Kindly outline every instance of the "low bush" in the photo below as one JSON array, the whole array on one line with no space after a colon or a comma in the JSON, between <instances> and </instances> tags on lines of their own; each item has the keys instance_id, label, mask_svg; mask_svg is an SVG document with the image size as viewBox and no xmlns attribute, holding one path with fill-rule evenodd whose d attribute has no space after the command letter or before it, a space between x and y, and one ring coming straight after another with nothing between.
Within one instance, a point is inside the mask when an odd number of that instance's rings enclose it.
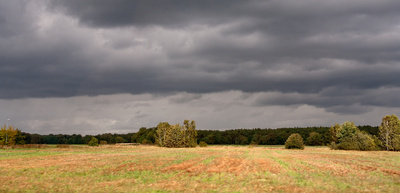
<instances>
[{"instance_id":1,"label":"low bush","mask_svg":"<svg viewBox=\"0 0 400 193\"><path fill-rule=\"evenodd\" d=\"M291 134L285 143L285 148L288 149L304 149L304 143L303 139L300 134L295 133L293 134Z\"/></svg>"},{"instance_id":2,"label":"low bush","mask_svg":"<svg viewBox=\"0 0 400 193\"><path fill-rule=\"evenodd\" d=\"M107 141L103 140L101 140L100 143L100 145L106 145L107 143Z\"/></svg>"},{"instance_id":3,"label":"low bush","mask_svg":"<svg viewBox=\"0 0 400 193\"><path fill-rule=\"evenodd\" d=\"M208 145L206 142L202 141L199 143L200 148L201 147L207 147Z\"/></svg>"}]
</instances>

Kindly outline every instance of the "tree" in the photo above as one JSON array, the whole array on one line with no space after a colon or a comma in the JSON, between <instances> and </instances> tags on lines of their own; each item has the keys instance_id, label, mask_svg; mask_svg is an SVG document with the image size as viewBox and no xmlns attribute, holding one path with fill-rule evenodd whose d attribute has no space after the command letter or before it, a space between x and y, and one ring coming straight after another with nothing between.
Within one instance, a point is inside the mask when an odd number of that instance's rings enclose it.
<instances>
[{"instance_id":1,"label":"tree","mask_svg":"<svg viewBox=\"0 0 400 193\"><path fill-rule=\"evenodd\" d=\"M196 147L197 145L197 137L196 124L194 120L193 119L190 123L189 120L184 120L183 129L183 136L184 146L187 147Z\"/></svg>"},{"instance_id":2,"label":"tree","mask_svg":"<svg viewBox=\"0 0 400 193\"><path fill-rule=\"evenodd\" d=\"M186 147L184 146L183 135L182 127L178 124L174 124L176 125L173 125L166 131L164 145L166 147L176 147L174 148L182 147Z\"/></svg>"},{"instance_id":3,"label":"tree","mask_svg":"<svg viewBox=\"0 0 400 193\"><path fill-rule=\"evenodd\" d=\"M331 142L336 143L338 143L338 139L337 135L338 131L342 128L341 127L339 124L335 123L335 125L330 128L329 131L330 138Z\"/></svg>"},{"instance_id":4,"label":"tree","mask_svg":"<svg viewBox=\"0 0 400 193\"><path fill-rule=\"evenodd\" d=\"M92 137L90 141L88 143L89 146L98 146L99 144L98 139L94 137Z\"/></svg>"},{"instance_id":5,"label":"tree","mask_svg":"<svg viewBox=\"0 0 400 193\"><path fill-rule=\"evenodd\" d=\"M355 126L353 122L346 121L346 122L341 125L335 124L335 126L332 126L330 130L331 132L332 138L337 140L332 140L331 146L331 149L355 150L374 150L376 149L376 145L371 135L367 133L362 132Z\"/></svg>"},{"instance_id":6,"label":"tree","mask_svg":"<svg viewBox=\"0 0 400 193\"><path fill-rule=\"evenodd\" d=\"M311 132L308 138L307 139L307 145L316 146L325 144L323 142L323 136L320 134L316 132Z\"/></svg>"},{"instance_id":7,"label":"tree","mask_svg":"<svg viewBox=\"0 0 400 193\"><path fill-rule=\"evenodd\" d=\"M155 136L156 139L155 140L157 145L161 147L164 147L165 142L166 138L166 134L167 130L169 130L171 126L170 125L168 122L160 122L157 127L156 133Z\"/></svg>"},{"instance_id":8,"label":"tree","mask_svg":"<svg viewBox=\"0 0 400 193\"><path fill-rule=\"evenodd\" d=\"M188 120L185 120L182 126L180 124L170 125L169 123L165 122L161 122L158 124L155 136L155 141L158 146L163 147L196 147L197 145L197 133L196 128L195 130L196 125L194 121L189 122Z\"/></svg>"},{"instance_id":9,"label":"tree","mask_svg":"<svg viewBox=\"0 0 400 193\"><path fill-rule=\"evenodd\" d=\"M11 145L20 144L24 144L25 142L23 141L24 137L21 132L21 131L17 129L13 126L11 125L7 127L5 124L0 130L0 144L3 145Z\"/></svg>"},{"instance_id":10,"label":"tree","mask_svg":"<svg viewBox=\"0 0 400 193\"><path fill-rule=\"evenodd\" d=\"M124 143L125 141L125 139L120 136L119 136L115 138L116 143Z\"/></svg>"},{"instance_id":11,"label":"tree","mask_svg":"<svg viewBox=\"0 0 400 193\"><path fill-rule=\"evenodd\" d=\"M294 133L295 134L291 134L288 138L285 143L285 148L288 149L304 149L304 143L303 139L300 134Z\"/></svg>"},{"instance_id":12,"label":"tree","mask_svg":"<svg viewBox=\"0 0 400 193\"><path fill-rule=\"evenodd\" d=\"M397 116L393 114L394 115L386 115L386 116L382 118L382 122L380 126L379 127L379 137L382 143L382 146L387 150L392 150L399 151L400 149L400 122Z\"/></svg>"}]
</instances>

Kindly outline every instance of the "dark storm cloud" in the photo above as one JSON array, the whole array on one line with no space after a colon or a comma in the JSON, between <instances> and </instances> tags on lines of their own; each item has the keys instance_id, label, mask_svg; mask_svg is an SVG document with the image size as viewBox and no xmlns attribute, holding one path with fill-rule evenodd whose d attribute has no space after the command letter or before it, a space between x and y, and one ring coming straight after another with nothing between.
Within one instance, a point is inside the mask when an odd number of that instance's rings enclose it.
<instances>
[{"instance_id":1,"label":"dark storm cloud","mask_svg":"<svg viewBox=\"0 0 400 193\"><path fill-rule=\"evenodd\" d=\"M53 8L57 10L63 10L72 15L78 17L80 21L90 26L105 27L113 27L130 26L134 25L139 26L160 25L170 27L183 27L192 22L208 23L215 21L220 22L229 18L232 14L232 8L241 6L240 1L236 0L232 1L218 1L208 0L196 1L174 0L157 0L153 1L139 0L135 1L125 0L121 0L109 1L105 0L101 1L92 0L84 1L74 1L56 0L51 2Z\"/></svg>"},{"instance_id":2,"label":"dark storm cloud","mask_svg":"<svg viewBox=\"0 0 400 193\"><path fill-rule=\"evenodd\" d=\"M366 106L400 106L395 97L399 95L400 79L400 7L400 2L395 0L320 1L316 0L276 1L186 1L182 0L136 1L124 0L106 1L55 0L51 1L26 2L22 1L1 1L0 12L0 98L7 99L33 97L60 97L128 93L134 94L186 92L190 94L171 99L171 103L181 103L198 99L204 93L238 90L249 93L268 93L255 101L256 105L290 105L307 104L323 108L333 112L363 112L367 110ZM355 107L349 111L344 106ZM381 101L380 93L385 93Z\"/></svg>"}]
</instances>

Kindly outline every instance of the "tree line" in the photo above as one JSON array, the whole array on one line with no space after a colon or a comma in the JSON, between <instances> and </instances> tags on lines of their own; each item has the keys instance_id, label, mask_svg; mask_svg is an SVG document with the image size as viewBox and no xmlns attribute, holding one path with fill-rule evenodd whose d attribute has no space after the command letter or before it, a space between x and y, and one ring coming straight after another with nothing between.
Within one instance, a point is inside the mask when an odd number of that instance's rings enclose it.
<instances>
[{"instance_id":1,"label":"tree line","mask_svg":"<svg viewBox=\"0 0 400 193\"><path fill-rule=\"evenodd\" d=\"M283 128L273 129L267 128L263 129L259 128L249 129L238 129L219 131L221 130L196 130L197 132L196 142L204 141L208 144L235 145L247 145L251 143L254 143L262 145L283 145L288 137L293 133L299 133L305 140L311 136L316 139L305 144L309 145L313 142L317 145L329 144L331 142L329 132L330 127L295 127L293 128ZM74 134L70 135L66 134L48 134L44 135L38 134L34 134L18 131L18 139L16 144L87 144L93 137L97 138L100 142L103 141L108 144L123 143L131 143L152 144L156 144L157 127L145 128L147 127L143 127L138 130L140 131L125 134L109 133L94 135L88 135ZM360 130L365 131L372 135L377 135L379 130L378 126L368 126L357 126ZM5 139L0 132L0 142Z\"/></svg>"},{"instance_id":2,"label":"tree line","mask_svg":"<svg viewBox=\"0 0 400 193\"><path fill-rule=\"evenodd\" d=\"M351 122L346 122L342 124L336 124L331 127L297 127L293 128L263 129L259 128L249 129L238 129L221 131L219 130L196 130L196 125L194 121L185 120L182 125L178 124L172 125L166 122L162 122L156 127L149 128L141 127L137 133L117 134L108 133L96 135L87 135L83 136L79 134L67 135L60 134L56 135L52 134L47 135L33 134L22 132L12 126L6 127L2 127L0 131L0 145L31 144L87 144L94 138L102 144L129 143L154 144L164 147L194 147L201 142L208 144L235 145L246 145L250 144L269 145L284 145L289 136L296 133L303 139L306 145L327 145L334 149L371 150L377 150L379 149L400 151L400 121L396 115L388 115L382 118L381 126L356 126Z\"/></svg>"}]
</instances>

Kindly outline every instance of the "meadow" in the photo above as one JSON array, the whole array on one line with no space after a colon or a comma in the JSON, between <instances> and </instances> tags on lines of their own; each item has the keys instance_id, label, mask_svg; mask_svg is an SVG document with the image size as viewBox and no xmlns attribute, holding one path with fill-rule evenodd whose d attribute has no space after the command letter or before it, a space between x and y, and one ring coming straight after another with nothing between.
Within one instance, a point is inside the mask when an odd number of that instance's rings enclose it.
<instances>
[{"instance_id":1,"label":"meadow","mask_svg":"<svg viewBox=\"0 0 400 193\"><path fill-rule=\"evenodd\" d=\"M98 147L78 146L65 146L59 147L51 146L47 148L0 149L0 192L400 192L400 152L372 151L351 151L331 150L326 147L308 147L304 150L288 150L280 146L209 146L205 148L162 148L151 146L127 146L107 145Z\"/></svg>"}]
</instances>

